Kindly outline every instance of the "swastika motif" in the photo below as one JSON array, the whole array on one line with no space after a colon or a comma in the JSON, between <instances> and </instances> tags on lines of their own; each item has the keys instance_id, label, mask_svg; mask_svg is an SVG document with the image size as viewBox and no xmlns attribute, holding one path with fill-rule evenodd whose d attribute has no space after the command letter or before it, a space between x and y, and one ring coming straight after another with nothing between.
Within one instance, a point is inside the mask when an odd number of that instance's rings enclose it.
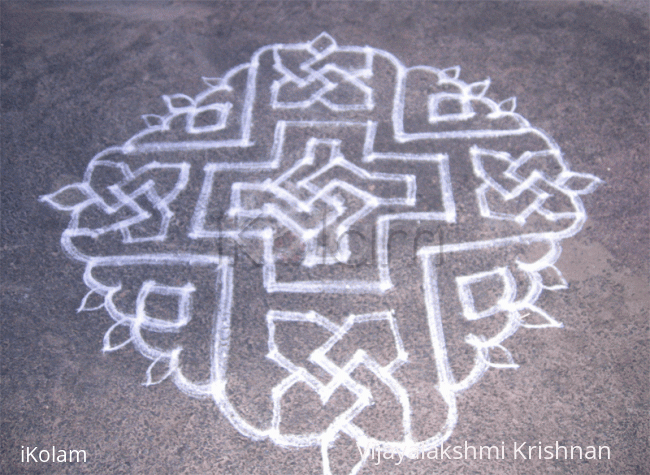
<instances>
[{"instance_id":1,"label":"swastika motif","mask_svg":"<svg viewBox=\"0 0 650 475\"><path fill-rule=\"evenodd\" d=\"M580 232L587 218L581 197L594 191L601 180L590 174L571 171L557 143L515 111L515 98L496 101L487 97L490 80L467 83L460 79L460 68L406 67L391 53L367 46L341 46L325 32L305 43L268 45L254 52L249 63L236 66L220 78L202 78L208 88L194 97L183 94L164 96L165 113L143 115L146 127L123 144L101 151L90 162L82 180L40 197L43 202L71 216L60 242L68 255L85 266L83 279L89 290L78 311L104 310L113 320L104 333L103 348L107 353L130 345L151 362L144 379L147 386L169 380L190 396L212 399L226 419L241 433L253 439L268 439L283 447L319 447L324 475L336 471L331 454L345 438L355 443L361 458L345 472L359 474L372 450L409 456L438 447L450 437L459 419L456 399L491 370L519 367L506 340L521 329L560 328L562 324L542 308L541 296L568 286L557 266L562 241ZM428 224L436 230L415 232L412 260L395 260L395 238ZM378 431L370 413L388 399L397 418L391 433ZM416 398L408 368L432 372ZM305 425L301 409L324 409L318 420ZM385 302L405 292L410 310ZM434 408L434 423L423 421ZM299 398L311 401L300 409Z\"/></svg>"}]
</instances>

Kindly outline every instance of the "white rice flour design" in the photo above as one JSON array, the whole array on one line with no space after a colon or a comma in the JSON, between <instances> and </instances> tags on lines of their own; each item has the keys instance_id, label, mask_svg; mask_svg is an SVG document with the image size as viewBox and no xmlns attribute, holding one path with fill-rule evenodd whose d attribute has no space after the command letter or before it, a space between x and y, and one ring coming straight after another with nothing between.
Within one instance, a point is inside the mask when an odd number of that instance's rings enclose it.
<instances>
[{"instance_id":1,"label":"white rice flour design","mask_svg":"<svg viewBox=\"0 0 650 475\"><path fill-rule=\"evenodd\" d=\"M364 455L348 472L359 473L371 450L407 454L431 450L449 438L458 420L456 399L490 369L518 367L504 341L521 328L562 327L538 305L541 293L567 287L555 263L561 253L560 241L576 234L587 219L581 196L592 192L601 180L592 175L570 171L556 142L517 113L514 97L498 102L486 97L489 80L469 84L459 79L460 68L407 67L390 53L370 47L340 46L325 32L307 43L270 45L255 51L250 62L233 68L222 78L204 78L207 88L195 97L179 94L163 97L168 112L143 116L147 126L122 145L104 150L91 160L83 180L41 197L42 201L72 216L60 242L69 256L85 264L84 282L90 290L78 310L104 309L114 321L104 335L104 351L113 351L130 344L150 362L145 385L168 379L190 396L212 398L222 413L240 433L255 439L269 439L283 447L320 447L323 474L333 473L331 452L342 436L352 439ZM439 244L415 245L414 273L408 278L419 282L411 309L421 309L420 315L380 306L402 285L390 255L391 229L432 224L444 230ZM438 380L428 382L427 391L438 396L443 412L439 428L418 428L417 404L401 372L414 363L406 328L419 318L424 323L429 360ZM343 391L353 400L318 429L289 429L290 392L301 390L315 394L323 406ZM370 372L399 405L400 436L386 438L376 435L362 417L379 400L370 388L355 377L360 367ZM242 375L261 366L260 372L280 376L262 396L264 410L247 410L232 396L244 386L255 392L256 376L237 386ZM342 359L333 356L359 328L376 330L390 342L377 354L361 346ZM285 343L286 329L297 335L321 332L303 361L297 361ZM372 233L372 265L359 268L354 238L362 227ZM189 355L198 347L181 339L194 324L207 326L193 332L206 337L204 367ZM251 333L268 336L260 362L250 365L244 340ZM477 325L498 320L497 332L467 331L459 339L448 335L448 324ZM336 293L344 310L330 316L311 303ZM240 271L234 248L259 258L259 270ZM471 356L467 369L459 371L449 346L453 343ZM359 298L380 305L374 310L351 310ZM254 315L258 299L267 308Z\"/></svg>"}]
</instances>

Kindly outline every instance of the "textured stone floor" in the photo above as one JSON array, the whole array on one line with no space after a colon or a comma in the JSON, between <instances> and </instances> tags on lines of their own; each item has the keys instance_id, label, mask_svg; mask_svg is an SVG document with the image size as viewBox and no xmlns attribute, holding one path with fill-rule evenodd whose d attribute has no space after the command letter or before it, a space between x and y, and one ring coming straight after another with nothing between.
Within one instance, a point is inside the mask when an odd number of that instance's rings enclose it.
<instances>
[{"instance_id":1,"label":"textured stone floor","mask_svg":"<svg viewBox=\"0 0 650 475\"><path fill-rule=\"evenodd\" d=\"M310 474L354 472L396 474L641 474L649 472L648 371L649 299L648 8L644 2L448 1L430 2L3 2L1 6L2 270L0 473ZM384 458L407 433L421 444L418 459ZM344 71L326 70L308 80L305 66L312 67L338 61ZM430 214L392 219L383 241L379 218L411 212ZM584 458L565 459L555 446L580 447ZM287 193L305 202L319 197L310 208L287 207ZM398 94L401 74L417 65L432 67L408 72L403 100ZM267 243L275 269L265 259L262 230L276 232ZM589 447L606 447L611 457L588 459ZM278 177L306 156L305 166L283 181ZM483 446L496 446L489 460L472 457ZM311 174L340 153L347 161ZM235 201L233 183L254 184ZM86 463L70 462L71 450L85 451ZM298 44L294 51L262 49L277 44ZM70 211L88 205L77 223L70 222ZM358 448L377 448L363 465ZM280 392L290 373L302 382ZM333 179L354 185L328 191ZM360 368L347 368L359 348ZM336 235L341 226L350 231L347 241ZM404 414L410 414L412 430L406 432Z\"/></svg>"}]
</instances>

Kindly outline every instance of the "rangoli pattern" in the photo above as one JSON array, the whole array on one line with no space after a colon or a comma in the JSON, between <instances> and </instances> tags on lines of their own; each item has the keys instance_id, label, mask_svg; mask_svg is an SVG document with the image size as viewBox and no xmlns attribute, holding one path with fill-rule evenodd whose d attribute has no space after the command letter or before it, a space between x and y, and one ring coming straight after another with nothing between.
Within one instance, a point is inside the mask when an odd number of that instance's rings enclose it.
<instances>
[{"instance_id":1,"label":"rangoli pattern","mask_svg":"<svg viewBox=\"0 0 650 475\"><path fill-rule=\"evenodd\" d=\"M557 143L515 111L515 98L496 101L487 97L490 80L467 83L460 79L460 68L407 67L389 52L367 46L341 46L325 32L308 43L266 45L221 78L203 78L207 88L195 97L179 94L163 96L166 113L143 115L146 127L122 145L109 148L93 157L82 180L40 198L71 218L60 242L68 255L85 265L84 282L89 289L78 311L103 310L114 320L105 333L103 351L111 352L130 345L151 362L145 376L145 386L169 380L190 396L211 398L237 431L254 439L268 439L283 447L320 447L323 474L333 473L330 453L342 436L352 439L362 454L349 473L360 473L371 449L408 455L436 448L450 437L459 417L456 399L492 368L518 368L506 340L522 328L557 328L563 325L538 303L543 293L568 287L557 266L561 241L578 233L587 218L581 197L596 190L599 178L570 170ZM380 299L400 289L390 251L392 229L405 222L408 227L430 223L445 231L438 243L415 243L415 267L418 271L421 315L404 315L392 308L348 312L343 299L339 315L327 315L306 303L324 295ZM428 391L437 394L445 410L438 429L415 429L414 400L401 371L415 361L402 327L420 318L428 335L428 356L438 380L428 382ZM360 367L369 372L399 405L400 437L384 438L375 434L362 417L378 400L372 389L356 377ZM291 426L291 391L313 392L325 408L335 395L346 392L351 401L317 429ZM242 386L255 391L255 376L237 386L238 379L257 364L279 374L276 384L266 391L260 413L246 412L235 396ZM377 353L365 345L340 358L348 337L358 330L381 338L386 347ZM255 328L267 335L259 364L246 359L245 336ZM499 321L497 332L470 331L454 343L447 325L455 321L468 325ZM372 264L359 269L355 243L364 228L372 237ZM449 346L453 344L474 356L467 369L459 371ZM308 352L301 360L285 337L307 335ZM242 249L259 264L244 274L233 251ZM191 330L206 339L203 359L196 357L200 345L185 337ZM260 315L250 314L257 299L268 303ZM544 250L530 257L535 246Z\"/></svg>"}]
</instances>

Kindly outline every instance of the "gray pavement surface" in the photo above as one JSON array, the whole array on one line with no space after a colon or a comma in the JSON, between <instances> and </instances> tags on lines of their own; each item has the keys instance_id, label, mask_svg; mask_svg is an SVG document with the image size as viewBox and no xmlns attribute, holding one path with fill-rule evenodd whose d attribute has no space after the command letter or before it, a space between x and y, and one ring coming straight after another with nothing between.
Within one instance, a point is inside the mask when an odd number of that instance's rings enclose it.
<instances>
[{"instance_id":1,"label":"gray pavement surface","mask_svg":"<svg viewBox=\"0 0 650 475\"><path fill-rule=\"evenodd\" d=\"M0 473L307 474L333 473L422 474L650 474L649 373L649 23L647 2L529 1L521 2L5 2L1 3L2 275ZM413 446L418 458L398 457ZM496 446L488 460L479 447Z\"/></svg>"}]
</instances>

